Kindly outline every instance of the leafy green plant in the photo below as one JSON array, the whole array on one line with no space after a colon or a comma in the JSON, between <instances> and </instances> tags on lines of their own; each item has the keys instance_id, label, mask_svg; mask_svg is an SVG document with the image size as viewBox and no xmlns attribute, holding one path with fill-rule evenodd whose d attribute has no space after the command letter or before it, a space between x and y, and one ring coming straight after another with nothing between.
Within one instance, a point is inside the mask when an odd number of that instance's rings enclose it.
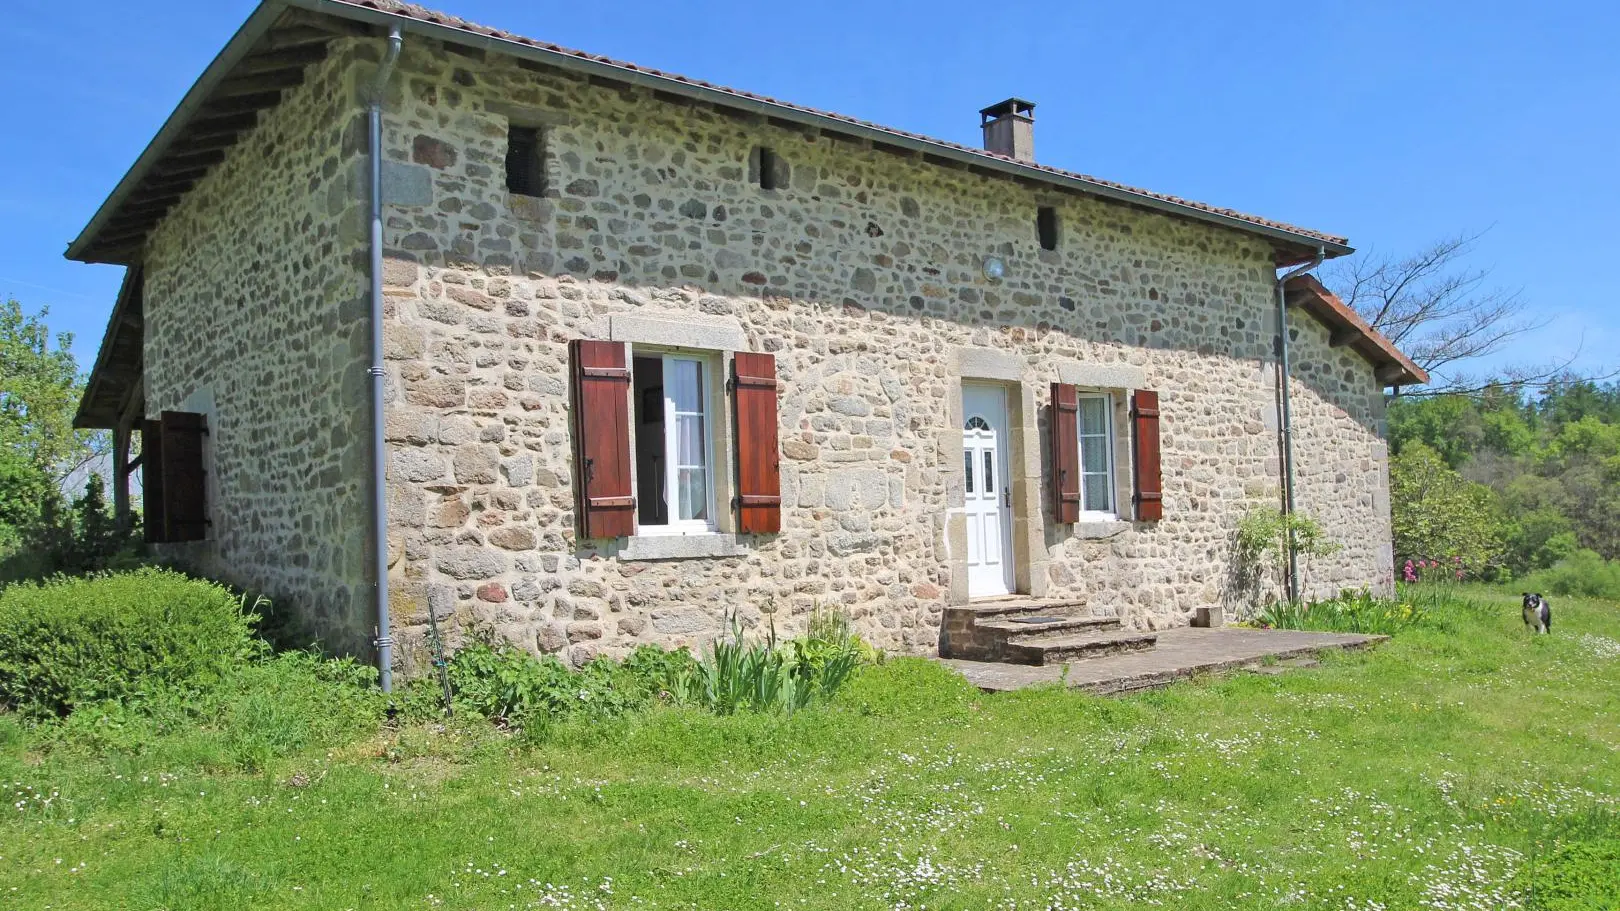
<instances>
[{"instance_id":1,"label":"leafy green plant","mask_svg":"<svg viewBox=\"0 0 1620 911\"><path fill-rule=\"evenodd\" d=\"M1256 624L1269 628L1393 635L1415 626L1429 624L1430 616L1423 604L1408 598L1391 599L1374 596L1366 588L1359 591L1343 590L1338 597L1314 602L1298 602L1280 601L1267 605L1255 619Z\"/></svg>"},{"instance_id":2,"label":"leafy green plant","mask_svg":"<svg viewBox=\"0 0 1620 911\"><path fill-rule=\"evenodd\" d=\"M1620 901L1620 836L1570 842L1558 845L1530 866L1521 877L1528 900L1525 906L1533 911L1597 911L1615 908Z\"/></svg>"},{"instance_id":3,"label":"leafy green plant","mask_svg":"<svg viewBox=\"0 0 1620 911\"><path fill-rule=\"evenodd\" d=\"M687 699L722 716L741 711L794 713L808 705L815 698L832 696L861 664L877 662L881 656L851 631L846 614L818 607L810 616L805 635L778 645L773 618L763 640L749 640L734 616L730 623L730 636L718 638L700 660L687 685Z\"/></svg>"},{"instance_id":4,"label":"leafy green plant","mask_svg":"<svg viewBox=\"0 0 1620 911\"><path fill-rule=\"evenodd\" d=\"M449 660L448 673L456 710L501 722L530 727L576 717L609 718L645 708L656 701L676 701L685 693L698 665L686 650L667 651L651 646L641 646L620 664L604 658L595 660L575 671L553 656L538 656L505 642L483 641L464 647ZM437 687L434 681L421 681L420 687ZM425 697L414 701L425 705L434 701Z\"/></svg>"},{"instance_id":5,"label":"leafy green plant","mask_svg":"<svg viewBox=\"0 0 1620 911\"><path fill-rule=\"evenodd\" d=\"M162 688L207 689L247 660L263 656L266 646L253 634L254 605L220 585L149 567L130 573L54 579L41 584L16 584L0 592L0 702L32 717L64 716L82 703L129 699Z\"/></svg>"},{"instance_id":6,"label":"leafy green plant","mask_svg":"<svg viewBox=\"0 0 1620 911\"><path fill-rule=\"evenodd\" d=\"M1281 579L1287 567L1288 543L1292 541L1295 553L1306 558L1332 555L1342 546L1327 537L1320 524L1307 515L1297 512L1286 514L1274 507L1257 507L1246 513L1239 522L1235 535L1234 572L1236 588L1252 601L1259 599L1264 582L1268 579Z\"/></svg>"}]
</instances>

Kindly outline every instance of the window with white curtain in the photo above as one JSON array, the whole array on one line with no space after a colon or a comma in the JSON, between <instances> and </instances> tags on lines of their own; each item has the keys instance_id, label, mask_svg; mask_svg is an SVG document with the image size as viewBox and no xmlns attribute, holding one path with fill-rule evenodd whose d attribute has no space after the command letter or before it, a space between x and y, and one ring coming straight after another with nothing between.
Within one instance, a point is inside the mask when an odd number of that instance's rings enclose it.
<instances>
[{"instance_id":1,"label":"window with white curtain","mask_svg":"<svg viewBox=\"0 0 1620 911\"><path fill-rule=\"evenodd\" d=\"M671 534L708 532L715 530L713 479L711 398L714 368L712 360L703 356L636 351L632 368L635 428L634 443L637 472L638 534Z\"/></svg>"},{"instance_id":2,"label":"window with white curtain","mask_svg":"<svg viewBox=\"0 0 1620 911\"><path fill-rule=\"evenodd\" d=\"M1078 424L1081 477L1081 511L1095 518L1112 518L1116 517L1115 490L1113 412L1112 396L1106 393L1092 394L1081 393L1078 397Z\"/></svg>"}]
</instances>

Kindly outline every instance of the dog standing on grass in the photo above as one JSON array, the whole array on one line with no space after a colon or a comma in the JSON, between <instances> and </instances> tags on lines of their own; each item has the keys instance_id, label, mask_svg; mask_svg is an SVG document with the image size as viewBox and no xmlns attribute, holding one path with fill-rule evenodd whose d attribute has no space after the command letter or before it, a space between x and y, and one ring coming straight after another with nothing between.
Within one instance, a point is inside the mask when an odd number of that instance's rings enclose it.
<instances>
[{"instance_id":1,"label":"dog standing on grass","mask_svg":"<svg viewBox=\"0 0 1620 911\"><path fill-rule=\"evenodd\" d=\"M1539 593L1532 594L1527 592L1523 594L1523 603L1522 614L1525 625L1536 633L1550 634L1551 622L1550 603Z\"/></svg>"}]
</instances>

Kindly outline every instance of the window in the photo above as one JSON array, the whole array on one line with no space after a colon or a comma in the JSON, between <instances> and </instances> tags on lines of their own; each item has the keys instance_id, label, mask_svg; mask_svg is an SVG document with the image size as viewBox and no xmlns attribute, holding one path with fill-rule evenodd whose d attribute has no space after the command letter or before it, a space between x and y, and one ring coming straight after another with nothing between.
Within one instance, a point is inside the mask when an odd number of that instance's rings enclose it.
<instances>
[{"instance_id":1,"label":"window","mask_svg":"<svg viewBox=\"0 0 1620 911\"><path fill-rule=\"evenodd\" d=\"M1049 251L1056 250L1058 243L1058 220L1055 208L1050 206L1043 206L1038 208L1037 217L1037 232L1041 248Z\"/></svg>"},{"instance_id":2,"label":"window","mask_svg":"<svg viewBox=\"0 0 1620 911\"><path fill-rule=\"evenodd\" d=\"M708 532L715 529L711 448L711 397L712 369L708 359L687 355L635 352L632 370L637 481L637 516L641 534Z\"/></svg>"},{"instance_id":3,"label":"window","mask_svg":"<svg viewBox=\"0 0 1620 911\"><path fill-rule=\"evenodd\" d=\"M775 151L768 147L760 147L758 151L758 183L761 189L768 190L774 190L778 188L778 160Z\"/></svg>"},{"instance_id":4,"label":"window","mask_svg":"<svg viewBox=\"0 0 1620 911\"><path fill-rule=\"evenodd\" d=\"M1078 398L1078 423L1081 483L1081 511L1098 516L1115 516L1115 496L1112 415L1113 409L1112 396L1108 394L1081 394Z\"/></svg>"},{"instance_id":5,"label":"window","mask_svg":"<svg viewBox=\"0 0 1620 911\"><path fill-rule=\"evenodd\" d=\"M510 125L508 133L508 147L505 162L506 186L511 193L529 196L543 196L545 191L545 174L543 137L539 128Z\"/></svg>"}]
</instances>

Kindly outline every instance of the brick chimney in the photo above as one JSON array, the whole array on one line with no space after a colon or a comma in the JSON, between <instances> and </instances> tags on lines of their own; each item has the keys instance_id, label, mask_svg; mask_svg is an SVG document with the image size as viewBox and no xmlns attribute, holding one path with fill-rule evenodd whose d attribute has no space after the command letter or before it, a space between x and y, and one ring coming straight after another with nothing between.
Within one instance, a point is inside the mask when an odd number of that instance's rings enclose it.
<instances>
[{"instance_id":1,"label":"brick chimney","mask_svg":"<svg viewBox=\"0 0 1620 911\"><path fill-rule=\"evenodd\" d=\"M1033 115L1034 103L1016 98L1011 98L981 110L984 150L1011 157L1021 161L1034 162L1033 137Z\"/></svg>"}]
</instances>

